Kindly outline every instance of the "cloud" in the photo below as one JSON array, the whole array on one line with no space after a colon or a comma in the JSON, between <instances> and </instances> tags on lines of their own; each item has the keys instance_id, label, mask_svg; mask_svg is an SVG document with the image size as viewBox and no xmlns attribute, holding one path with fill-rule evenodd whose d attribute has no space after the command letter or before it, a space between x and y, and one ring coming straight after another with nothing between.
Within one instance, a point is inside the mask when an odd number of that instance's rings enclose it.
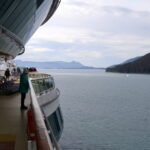
<instances>
[{"instance_id":1,"label":"cloud","mask_svg":"<svg viewBox=\"0 0 150 150\"><path fill-rule=\"evenodd\" d=\"M53 21L48 23L49 29L50 27L54 27L58 29L60 28L64 28L66 32L67 33L62 36L64 36L69 32L66 31L71 30L77 29L80 31L74 31L79 32L86 29L89 30L105 32L120 33L124 34L125 33L141 35L141 36L145 35L149 36L150 32L150 27L149 29L150 23L150 12L145 10L134 9L136 8L129 5L131 2L127 4L124 0L123 1L124 6L122 5L122 1L118 0L118 1L112 3L112 1L106 2L102 1L102 5L101 2L91 1L87 1L85 5L83 6L78 5L72 6L69 1L69 3L65 2L61 5L60 9L58 9L58 13L56 14L59 19ZM141 6L142 8L143 2L140 6L140 3L137 7ZM61 37L62 35L63 34L59 34ZM130 6L131 7L125 7L126 6ZM61 31L58 33L61 33L62 29Z\"/></svg>"},{"instance_id":2,"label":"cloud","mask_svg":"<svg viewBox=\"0 0 150 150\"><path fill-rule=\"evenodd\" d=\"M30 46L26 46L26 51L30 53L34 53L43 52L53 52L54 50L49 48L37 47Z\"/></svg>"},{"instance_id":3,"label":"cloud","mask_svg":"<svg viewBox=\"0 0 150 150\"><path fill-rule=\"evenodd\" d=\"M142 11L144 10L149 11L149 2L150 4L149 0L136 0L136 3L135 0L109 0L105 1L107 0L98 0L100 1L94 0L89 0L85 1L82 1L82 7L83 5L88 6L92 8L96 6L98 7L105 6L116 6L123 7L136 10L138 11ZM78 5L79 8L81 6L77 4L81 3L81 0L72 0L70 3L70 0L63 0L63 4L70 6L73 5Z\"/></svg>"},{"instance_id":4,"label":"cloud","mask_svg":"<svg viewBox=\"0 0 150 150\"><path fill-rule=\"evenodd\" d=\"M134 0L98 0L88 0L84 1L78 0L63 0L60 5L58 9L52 18L44 25L39 28L27 45L25 54L23 56L19 56L23 59L27 59L49 61L53 60L54 61L58 60L69 61L75 60L85 64L85 65L104 66L111 65L115 63L119 63L129 58L142 55L149 52L150 44L150 15L149 6L150 2L147 0L136 0L136 4Z\"/></svg>"},{"instance_id":5,"label":"cloud","mask_svg":"<svg viewBox=\"0 0 150 150\"><path fill-rule=\"evenodd\" d=\"M34 36L32 40L37 42L34 42L30 41L34 44L40 43L41 39L46 40L53 41L61 43L74 43L76 41L80 41L82 43L91 42L95 40L93 36L90 35L98 34L96 33L98 32L93 32L93 30L88 29L84 28L72 27L73 28L61 27L55 27L51 26L53 27L46 27L41 30L38 31ZM102 31L100 34L103 34ZM99 34L99 32L97 33ZM40 41L38 42L36 41Z\"/></svg>"},{"instance_id":6,"label":"cloud","mask_svg":"<svg viewBox=\"0 0 150 150\"><path fill-rule=\"evenodd\" d=\"M85 50L81 50L78 52L73 51L69 50L68 51L66 54L66 56L68 56L74 59L75 59L79 60L77 59L81 58L85 59L86 57L95 58L101 58L102 54L98 51L93 51L89 50L91 51Z\"/></svg>"}]
</instances>

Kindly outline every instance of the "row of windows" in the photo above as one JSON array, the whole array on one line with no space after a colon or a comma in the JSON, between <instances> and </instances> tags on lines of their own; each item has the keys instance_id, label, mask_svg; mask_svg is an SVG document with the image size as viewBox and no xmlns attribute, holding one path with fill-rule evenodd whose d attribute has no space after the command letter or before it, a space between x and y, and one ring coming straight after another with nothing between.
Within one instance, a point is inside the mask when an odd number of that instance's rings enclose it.
<instances>
[{"instance_id":1,"label":"row of windows","mask_svg":"<svg viewBox=\"0 0 150 150\"><path fill-rule=\"evenodd\" d=\"M46 91L53 89L55 86L53 78L45 78L47 79L42 79L32 80L32 83L35 93L38 95L42 94L45 90Z\"/></svg>"},{"instance_id":2,"label":"row of windows","mask_svg":"<svg viewBox=\"0 0 150 150\"><path fill-rule=\"evenodd\" d=\"M63 129L63 121L62 114L59 106L56 111L47 118L50 125L52 129L52 131L57 141L59 140Z\"/></svg>"}]
</instances>

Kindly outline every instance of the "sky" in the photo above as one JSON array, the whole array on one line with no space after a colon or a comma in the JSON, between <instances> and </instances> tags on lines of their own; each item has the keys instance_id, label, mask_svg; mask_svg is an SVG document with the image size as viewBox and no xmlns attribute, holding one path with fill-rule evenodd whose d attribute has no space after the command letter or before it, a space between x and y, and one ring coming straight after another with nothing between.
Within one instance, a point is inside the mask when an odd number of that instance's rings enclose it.
<instances>
[{"instance_id":1,"label":"sky","mask_svg":"<svg viewBox=\"0 0 150 150\"><path fill-rule=\"evenodd\" d=\"M26 50L24 54L16 58L29 61L64 61L68 62L73 61L77 61L85 65L99 67L105 67L120 63L126 60L137 56L141 56L145 54L150 52L150 9L149 11L150 1L148 0L85 0L87 1L79 0L62 0L58 8L55 13L52 17L47 23L40 27L25 46Z\"/></svg>"}]
</instances>

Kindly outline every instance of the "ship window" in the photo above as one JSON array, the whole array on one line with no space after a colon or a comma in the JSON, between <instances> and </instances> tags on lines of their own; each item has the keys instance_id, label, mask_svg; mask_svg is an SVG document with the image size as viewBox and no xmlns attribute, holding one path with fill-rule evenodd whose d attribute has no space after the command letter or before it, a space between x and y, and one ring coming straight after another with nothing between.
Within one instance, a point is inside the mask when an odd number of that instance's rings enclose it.
<instances>
[{"instance_id":1,"label":"ship window","mask_svg":"<svg viewBox=\"0 0 150 150\"><path fill-rule=\"evenodd\" d=\"M37 0L37 8L41 5L44 0Z\"/></svg>"},{"instance_id":2,"label":"ship window","mask_svg":"<svg viewBox=\"0 0 150 150\"><path fill-rule=\"evenodd\" d=\"M57 115L61 123L59 124L62 125L63 123L63 119L60 107L58 107L57 111L56 111L58 115Z\"/></svg>"},{"instance_id":3,"label":"ship window","mask_svg":"<svg viewBox=\"0 0 150 150\"><path fill-rule=\"evenodd\" d=\"M55 111L53 114L48 117L48 120L51 126L53 133L54 134L57 141L59 140L61 130L58 120L56 113Z\"/></svg>"}]
</instances>

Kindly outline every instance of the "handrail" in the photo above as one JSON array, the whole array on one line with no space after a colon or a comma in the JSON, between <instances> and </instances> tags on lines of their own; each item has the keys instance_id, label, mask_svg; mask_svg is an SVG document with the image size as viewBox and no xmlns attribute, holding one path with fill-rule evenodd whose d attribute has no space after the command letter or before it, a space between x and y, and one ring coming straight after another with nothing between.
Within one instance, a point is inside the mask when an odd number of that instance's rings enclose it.
<instances>
[{"instance_id":1,"label":"handrail","mask_svg":"<svg viewBox=\"0 0 150 150\"><path fill-rule=\"evenodd\" d=\"M37 73L37 75L34 71L32 75L32 73L29 74L30 78L32 78L32 80L36 79L34 80L39 79L40 79L44 77L45 78L53 77L51 75L45 74L42 73L42 74ZM37 76L37 77L36 78L36 76Z\"/></svg>"},{"instance_id":2,"label":"handrail","mask_svg":"<svg viewBox=\"0 0 150 150\"><path fill-rule=\"evenodd\" d=\"M29 78L30 91L31 101L31 105L33 112L36 129L37 141L37 149L40 150L53 150L52 142L50 140L47 129L45 125L43 115L41 111L40 107L37 101L35 93L30 79Z\"/></svg>"},{"instance_id":3,"label":"handrail","mask_svg":"<svg viewBox=\"0 0 150 150\"><path fill-rule=\"evenodd\" d=\"M43 77L38 78L40 77L36 78L31 78L31 80L39 80L44 79L48 79L52 76L48 77L41 78Z\"/></svg>"}]
</instances>

